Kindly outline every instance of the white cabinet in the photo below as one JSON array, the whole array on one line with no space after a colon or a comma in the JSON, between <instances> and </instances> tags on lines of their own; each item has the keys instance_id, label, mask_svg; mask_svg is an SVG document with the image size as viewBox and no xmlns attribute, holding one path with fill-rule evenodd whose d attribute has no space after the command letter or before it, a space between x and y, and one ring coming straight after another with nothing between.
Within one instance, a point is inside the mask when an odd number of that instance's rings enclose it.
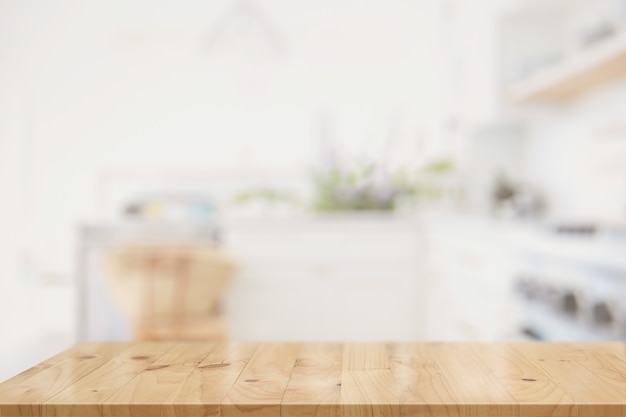
<instances>
[{"instance_id":1,"label":"white cabinet","mask_svg":"<svg viewBox=\"0 0 626 417\"><path fill-rule=\"evenodd\" d=\"M422 286L420 270L423 259L420 242L421 236L416 221L391 217L345 216L320 217L264 220L228 221L224 226L224 247L239 260L240 268L232 287L226 306L232 338L238 340L415 340L422 336Z\"/></svg>"},{"instance_id":2,"label":"white cabinet","mask_svg":"<svg viewBox=\"0 0 626 417\"><path fill-rule=\"evenodd\" d=\"M425 216L416 218L349 214L318 217L239 219L222 219L219 225L222 248L237 260L239 267L223 305L230 338L234 340L263 341L295 340L338 341L476 340L494 340L508 337L517 331L515 304L511 302L511 254L505 243L510 241L510 235L489 221L478 221L451 215ZM113 307L98 267L103 251L110 245L136 235L125 229L91 229L84 246L84 280L80 288L80 340L125 340L129 337L127 326ZM164 230L168 235L188 239L211 240L213 228L196 225L186 231L178 227Z\"/></svg>"},{"instance_id":3,"label":"white cabinet","mask_svg":"<svg viewBox=\"0 0 626 417\"><path fill-rule=\"evenodd\" d=\"M512 301L512 287L515 253L510 233L507 233L507 226L499 226L493 222L445 216L428 218L425 234L428 253L427 274L427 322L426 331L428 340L450 341L459 340L487 341L513 338L518 334L517 321L518 313L516 305Z\"/></svg>"},{"instance_id":4,"label":"white cabinet","mask_svg":"<svg viewBox=\"0 0 626 417\"><path fill-rule=\"evenodd\" d=\"M622 0L545 0L524 2L504 15L501 24L501 52L507 98L518 104L530 104L543 102L566 103L615 82L626 79L626 2Z\"/></svg>"}]
</instances>

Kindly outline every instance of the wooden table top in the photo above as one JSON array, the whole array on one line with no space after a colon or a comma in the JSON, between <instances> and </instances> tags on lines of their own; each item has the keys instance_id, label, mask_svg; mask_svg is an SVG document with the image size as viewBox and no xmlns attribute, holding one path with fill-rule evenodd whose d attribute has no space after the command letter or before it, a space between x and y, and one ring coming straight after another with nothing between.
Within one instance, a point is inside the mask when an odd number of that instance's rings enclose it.
<instances>
[{"instance_id":1,"label":"wooden table top","mask_svg":"<svg viewBox=\"0 0 626 417\"><path fill-rule=\"evenodd\" d=\"M94 343L78 345L0 384L0 416L82 416L134 416L151 417L160 416L343 417L500 416L537 416L626 417L626 346L619 343L530 343L205 343Z\"/></svg>"}]
</instances>

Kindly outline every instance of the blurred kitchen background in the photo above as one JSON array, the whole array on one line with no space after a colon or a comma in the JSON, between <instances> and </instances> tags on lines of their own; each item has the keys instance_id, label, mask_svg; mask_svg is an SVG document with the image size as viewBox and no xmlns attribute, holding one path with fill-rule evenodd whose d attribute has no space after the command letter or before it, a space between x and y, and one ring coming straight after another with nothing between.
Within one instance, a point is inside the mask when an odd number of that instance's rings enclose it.
<instances>
[{"instance_id":1,"label":"blurred kitchen background","mask_svg":"<svg viewBox=\"0 0 626 417\"><path fill-rule=\"evenodd\" d=\"M282 0L86 1L0 0L0 362L1 380L74 343L92 340L169 339L223 340L626 340L626 0Z\"/></svg>"}]
</instances>

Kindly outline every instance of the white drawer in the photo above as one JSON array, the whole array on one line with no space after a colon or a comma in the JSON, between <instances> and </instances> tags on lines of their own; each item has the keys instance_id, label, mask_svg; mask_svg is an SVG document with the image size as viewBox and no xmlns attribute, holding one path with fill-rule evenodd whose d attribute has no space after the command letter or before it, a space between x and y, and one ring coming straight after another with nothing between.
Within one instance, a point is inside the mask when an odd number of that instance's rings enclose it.
<instances>
[{"instance_id":1,"label":"white drawer","mask_svg":"<svg viewBox=\"0 0 626 417\"><path fill-rule=\"evenodd\" d=\"M398 258L415 256L418 251L417 239L415 233L363 233L355 232L347 234L331 232L326 233L312 232L298 232L267 234L241 234L231 236L227 243L227 249L235 256L258 259L271 258L287 259L330 258L338 258L359 260L365 258Z\"/></svg>"},{"instance_id":2,"label":"white drawer","mask_svg":"<svg viewBox=\"0 0 626 417\"><path fill-rule=\"evenodd\" d=\"M382 288L393 285L398 286L404 283L413 283L419 279L416 261L405 257L402 261L377 259L369 259L351 262L345 260L337 261L336 259L299 261L257 260L242 261L236 279L252 287L273 289L278 288L291 288L310 283L321 285L327 283L338 288L371 287Z\"/></svg>"},{"instance_id":3,"label":"white drawer","mask_svg":"<svg viewBox=\"0 0 626 417\"><path fill-rule=\"evenodd\" d=\"M229 298L228 312L233 338L241 340L379 340L407 340L414 339L419 330L416 325L417 316L414 299L407 292L387 291L366 291L360 290L347 292L333 291L325 291L319 287L312 290L302 288L297 291L274 291L244 292L236 294Z\"/></svg>"}]
</instances>

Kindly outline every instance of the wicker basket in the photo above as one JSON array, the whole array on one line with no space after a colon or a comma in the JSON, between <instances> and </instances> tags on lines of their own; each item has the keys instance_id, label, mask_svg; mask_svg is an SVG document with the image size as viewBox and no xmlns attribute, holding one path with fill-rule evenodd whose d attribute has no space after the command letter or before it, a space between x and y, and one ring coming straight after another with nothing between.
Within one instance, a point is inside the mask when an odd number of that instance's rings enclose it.
<instances>
[{"instance_id":1,"label":"wicker basket","mask_svg":"<svg viewBox=\"0 0 626 417\"><path fill-rule=\"evenodd\" d=\"M219 303L235 271L235 263L221 251L212 247L192 245L185 246L141 245L131 245L112 250L106 258L107 282L115 302L124 316L132 323L136 334L145 334L151 328L163 329L169 326L175 330L171 338L184 338L184 328L187 323L197 323L205 319L215 320L218 314Z\"/></svg>"}]
</instances>

